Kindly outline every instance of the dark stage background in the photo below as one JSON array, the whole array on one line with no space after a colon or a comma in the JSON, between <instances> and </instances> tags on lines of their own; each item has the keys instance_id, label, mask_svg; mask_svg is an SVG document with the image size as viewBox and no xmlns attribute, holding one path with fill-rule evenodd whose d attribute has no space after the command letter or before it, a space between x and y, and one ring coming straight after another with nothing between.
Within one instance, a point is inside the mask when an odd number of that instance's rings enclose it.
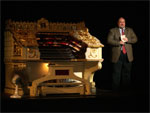
<instances>
[{"instance_id":1,"label":"dark stage background","mask_svg":"<svg viewBox=\"0 0 150 113\"><path fill-rule=\"evenodd\" d=\"M133 28L138 38L138 42L134 45L133 44L134 59L132 71L132 85L134 89L139 91L148 94L149 90L149 52L149 45L148 47L149 41L149 2L136 1L132 2L118 1L108 2L103 1L79 2L72 2L74 1L68 2L30 2L12 2L2 2L2 11L1 15L2 19L2 35L1 39L2 53L2 58L3 58L3 43L4 39L3 36L3 32L5 24L5 20L10 19L17 21L36 21L43 17L50 21L55 22L77 22L84 21L89 30L90 33L100 39L100 40L105 46L103 49L103 54L104 61L102 64L103 66L101 70L96 72L94 78L97 88L106 89L111 89L111 67L109 59L110 54L109 53L109 47L106 42L107 36L109 29L117 26L117 22L118 18L122 16L126 19L126 26ZM3 59L2 60L2 67L2 89L4 89L4 79L5 81L4 72Z\"/></svg>"}]
</instances>

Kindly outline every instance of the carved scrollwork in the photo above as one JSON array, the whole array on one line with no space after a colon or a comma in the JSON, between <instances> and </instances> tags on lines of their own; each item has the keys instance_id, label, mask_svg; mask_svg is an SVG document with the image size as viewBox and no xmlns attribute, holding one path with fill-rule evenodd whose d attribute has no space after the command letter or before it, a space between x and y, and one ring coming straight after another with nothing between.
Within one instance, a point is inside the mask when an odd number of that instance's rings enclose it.
<instances>
[{"instance_id":1,"label":"carved scrollwork","mask_svg":"<svg viewBox=\"0 0 150 113\"><path fill-rule=\"evenodd\" d=\"M14 41L13 56L22 56L22 48Z\"/></svg>"},{"instance_id":2,"label":"carved scrollwork","mask_svg":"<svg viewBox=\"0 0 150 113\"><path fill-rule=\"evenodd\" d=\"M48 20L44 19L46 18L40 18L42 19L38 20L37 25L37 29L40 30L49 30L49 24Z\"/></svg>"},{"instance_id":3,"label":"carved scrollwork","mask_svg":"<svg viewBox=\"0 0 150 113\"><path fill-rule=\"evenodd\" d=\"M99 40L95 37L91 35L86 27L84 22L74 23L66 23L52 22L48 22L48 20L44 18L42 18L36 22L21 22L8 20L7 22L6 29L11 31L14 34L14 38L16 38L17 42L22 42L20 43L24 46L38 46L36 39L36 33L47 32L63 32L68 33L67 36L70 33L73 37L78 39L82 41L90 47L103 47L103 43L102 45Z\"/></svg>"},{"instance_id":4,"label":"carved scrollwork","mask_svg":"<svg viewBox=\"0 0 150 113\"><path fill-rule=\"evenodd\" d=\"M90 47L103 47L103 43L102 45L99 40L95 37L90 34L88 30L88 28L87 28L80 30L76 30L70 33L72 35L78 39L83 41L84 42Z\"/></svg>"},{"instance_id":5,"label":"carved scrollwork","mask_svg":"<svg viewBox=\"0 0 150 113\"><path fill-rule=\"evenodd\" d=\"M98 50L96 49L91 48L90 53L88 56L90 58L97 58L98 54L97 56L98 53Z\"/></svg>"},{"instance_id":6,"label":"carved scrollwork","mask_svg":"<svg viewBox=\"0 0 150 113\"><path fill-rule=\"evenodd\" d=\"M36 58L37 56L37 54L36 49L32 48L28 48L27 50L28 54L28 58Z\"/></svg>"}]
</instances>

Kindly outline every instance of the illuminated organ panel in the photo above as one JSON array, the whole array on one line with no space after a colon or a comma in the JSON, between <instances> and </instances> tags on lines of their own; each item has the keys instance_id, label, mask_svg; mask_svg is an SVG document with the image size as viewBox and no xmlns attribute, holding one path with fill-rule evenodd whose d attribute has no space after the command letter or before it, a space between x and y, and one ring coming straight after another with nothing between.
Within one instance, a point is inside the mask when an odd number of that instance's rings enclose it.
<instances>
[{"instance_id":1,"label":"illuminated organ panel","mask_svg":"<svg viewBox=\"0 0 150 113\"><path fill-rule=\"evenodd\" d=\"M84 59L85 57L85 53L87 45L81 41L76 39L70 35L71 34L64 32L66 33L61 33L57 32L59 33L37 33L36 38L37 36L37 41L39 45L39 49L41 54L40 58L43 59L56 59L60 60L71 59L76 59L80 58Z\"/></svg>"},{"instance_id":2,"label":"illuminated organ panel","mask_svg":"<svg viewBox=\"0 0 150 113\"><path fill-rule=\"evenodd\" d=\"M95 71L102 68L102 61L103 63L102 54L102 50L103 44L95 37L91 35L83 22L75 23L57 23L48 22L48 20L42 18L36 22L17 22L9 20L7 21L5 33L5 56L4 58L6 71L5 69L6 82L5 87L5 92L9 93L13 93L14 87L10 81L12 77L15 73L19 73L19 74L23 80L25 85L29 88L29 96L37 96L40 94L44 95L54 93L74 93L87 94L91 94L95 93L95 84L93 80L93 76ZM20 87L20 90L22 94L26 91Z\"/></svg>"}]
</instances>

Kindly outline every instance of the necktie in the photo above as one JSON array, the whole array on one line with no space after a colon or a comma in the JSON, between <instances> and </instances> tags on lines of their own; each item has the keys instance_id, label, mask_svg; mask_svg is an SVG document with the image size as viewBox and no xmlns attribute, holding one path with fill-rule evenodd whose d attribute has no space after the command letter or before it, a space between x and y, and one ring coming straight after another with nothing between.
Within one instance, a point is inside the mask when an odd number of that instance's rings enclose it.
<instances>
[{"instance_id":1,"label":"necktie","mask_svg":"<svg viewBox=\"0 0 150 113\"><path fill-rule=\"evenodd\" d=\"M125 45L122 46L123 54L127 54L126 53ZM124 30L122 28L122 35L124 35Z\"/></svg>"}]
</instances>

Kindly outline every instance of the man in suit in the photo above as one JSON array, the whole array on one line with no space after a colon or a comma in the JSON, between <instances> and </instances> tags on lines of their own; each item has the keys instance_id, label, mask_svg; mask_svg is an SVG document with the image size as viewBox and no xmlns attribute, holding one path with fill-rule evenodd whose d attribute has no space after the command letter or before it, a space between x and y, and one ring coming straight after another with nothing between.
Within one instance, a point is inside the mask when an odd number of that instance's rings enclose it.
<instances>
[{"instance_id":1,"label":"man in suit","mask_svg":"<svg viewBox=\"0 0 150 113\"><path fill-rule=\"evenodd\" d=\"M107 42L111 47L111 57L112 67L112 90L117 92L121 89L126 90L124 89L129 89L131 81L131 70L133 58L133 54L132 45L133 44L137 42L137 37L133 30L130 28L125 26L125 19L122 17L121 16L118 20L118 27L114 28L111 29L109 33L107 38Z\"/></svg>"}]
</instances>

